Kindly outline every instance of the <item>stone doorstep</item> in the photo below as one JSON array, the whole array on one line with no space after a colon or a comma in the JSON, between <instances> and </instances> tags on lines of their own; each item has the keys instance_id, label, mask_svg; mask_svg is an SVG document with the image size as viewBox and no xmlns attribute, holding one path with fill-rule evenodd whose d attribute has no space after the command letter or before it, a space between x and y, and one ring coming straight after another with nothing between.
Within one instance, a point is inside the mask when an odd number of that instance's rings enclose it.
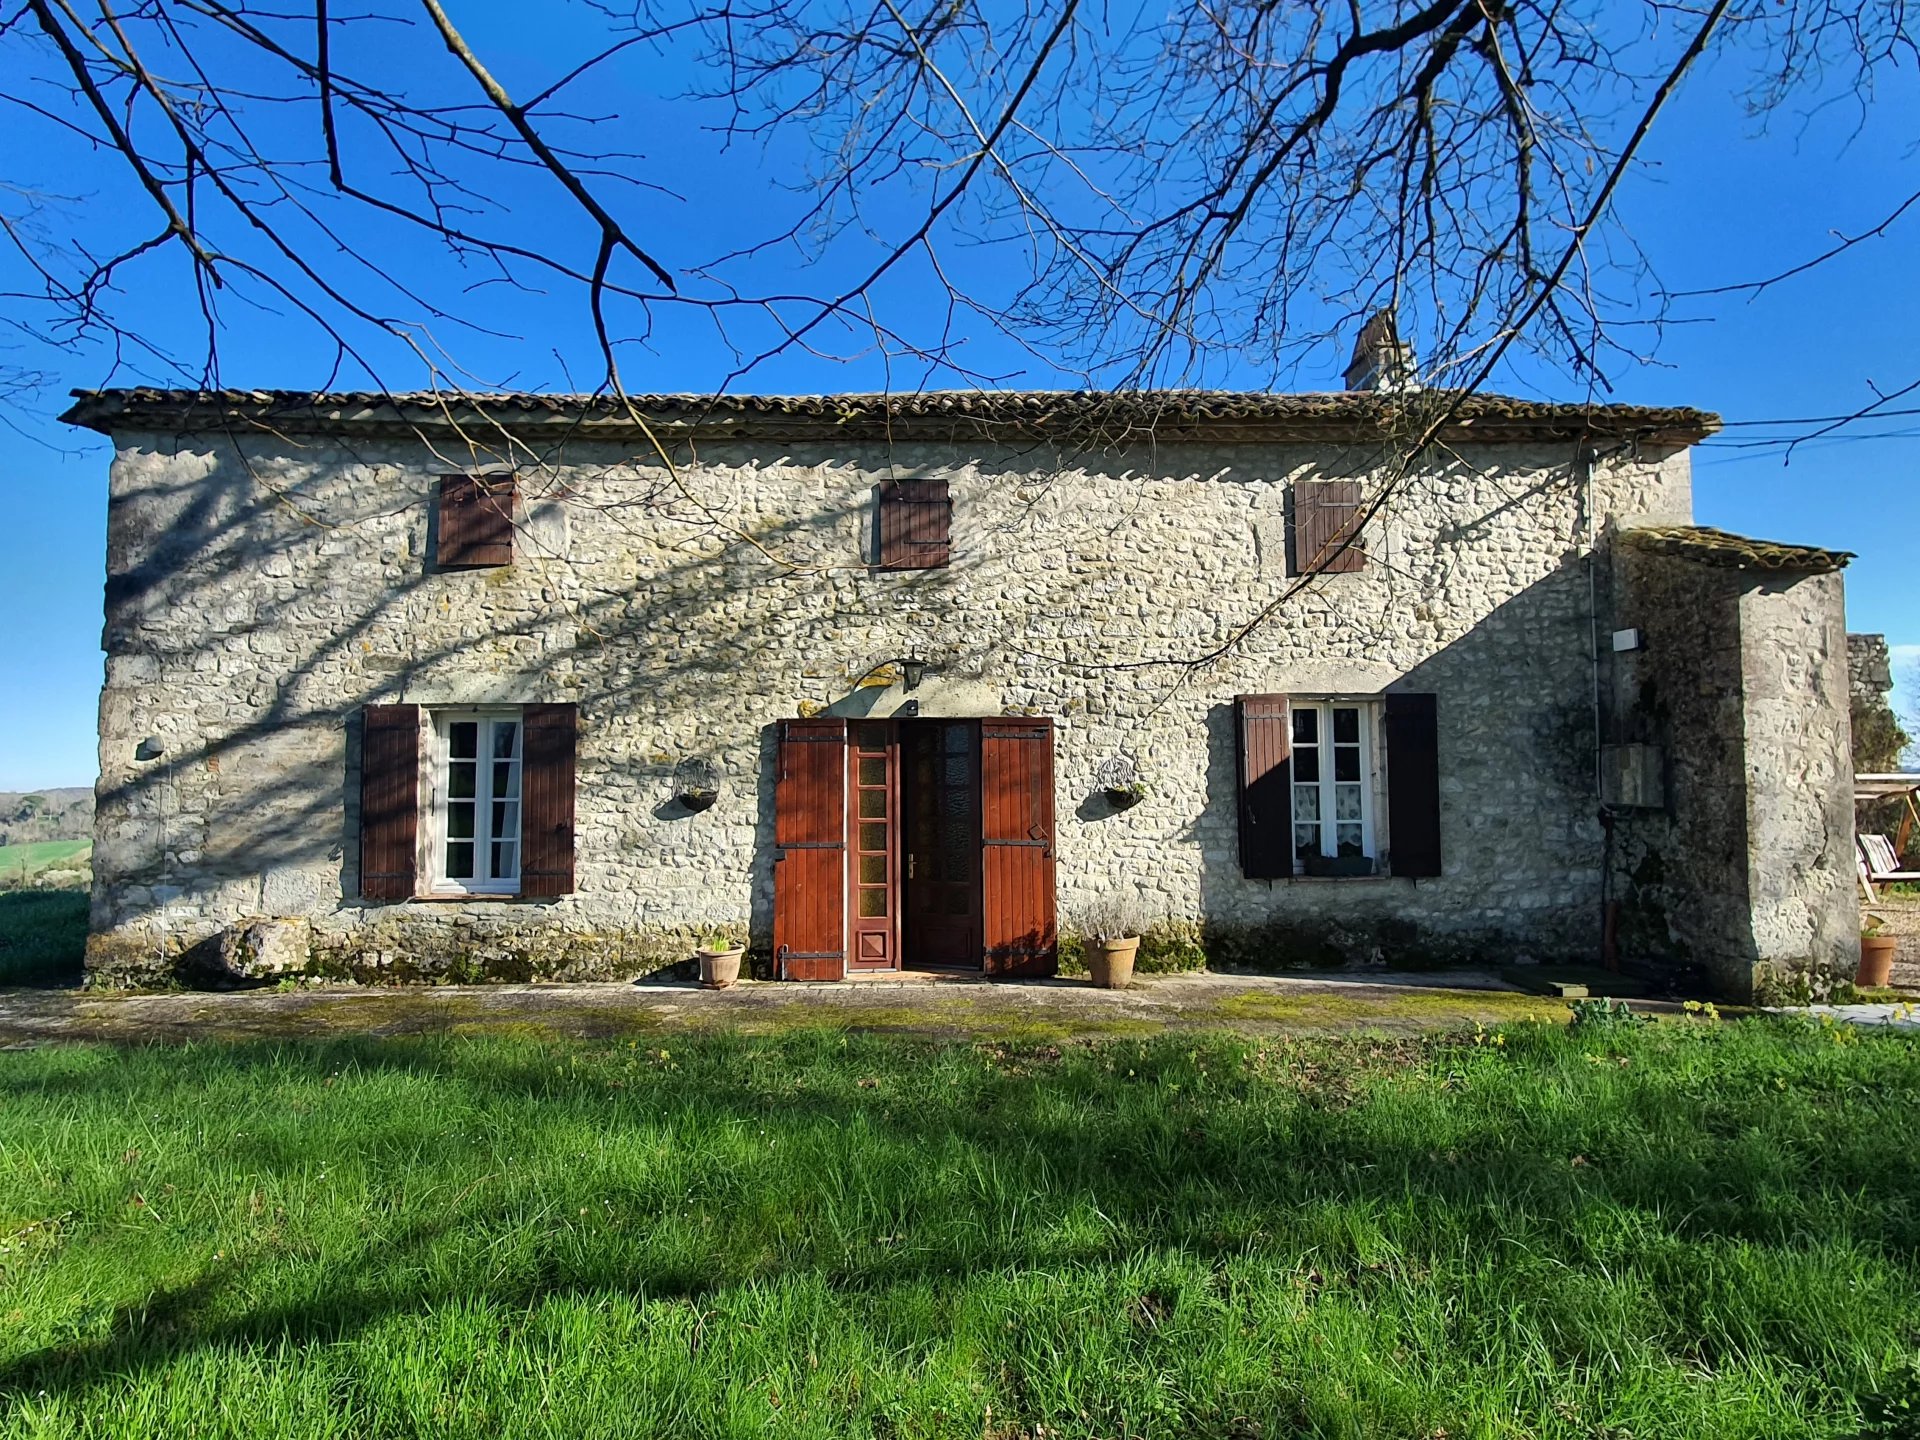
<instances>
[{"instance_id":1,"label":"stone doorstep","mask_svg":"<svg viewBox=\"0 0 1920 1440\"><path fill-rule=\"evenodd\" d=\"M1501 970L1499 978L1515 988L1529 993L1572 1000L1600 996L1628 999L1642 998L1647 988L1632 977L1593 966L1565 965L1542 965L1538 966L1516 966Z\"/></svg>"}]
</instances>

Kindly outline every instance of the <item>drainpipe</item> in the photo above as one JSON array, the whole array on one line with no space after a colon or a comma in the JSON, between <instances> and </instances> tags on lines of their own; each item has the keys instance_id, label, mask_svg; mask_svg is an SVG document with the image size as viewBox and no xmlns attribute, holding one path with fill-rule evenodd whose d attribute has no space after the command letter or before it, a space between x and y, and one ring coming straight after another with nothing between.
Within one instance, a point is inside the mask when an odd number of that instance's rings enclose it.
<instances>
[{"instance_id":1,"label":"drainpipe","mask_svg":"<svg viewBox=\"0 0 1920 1440\"><path fill-rule=\"evenodd\" d=\"M1594 751L1594 784L1603 836L1600 951L1603 967L1612 972L1619 970L1618 943L1619 902L1612 893L1615 816L1604 800L1604 715L1601 678L1597 575L1599 562L1597 521L1594 498L1594 476L1599 454L1590 444L1581 444L1574 457L1581 481L1581 502L1584 514L1589 605L1589 642Z\"/></svg>"}]
</instances>

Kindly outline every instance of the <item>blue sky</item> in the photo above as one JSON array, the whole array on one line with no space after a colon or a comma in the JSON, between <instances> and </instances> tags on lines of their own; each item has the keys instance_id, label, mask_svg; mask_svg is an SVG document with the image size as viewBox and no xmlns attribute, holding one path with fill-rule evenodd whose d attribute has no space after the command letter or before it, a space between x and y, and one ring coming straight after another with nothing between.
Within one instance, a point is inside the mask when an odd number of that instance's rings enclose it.
<instances>
[{"instance_id":1,"label":"blue sky","mask_svg":"<svg viewBox=\"0 0 1920 1440\"><path fill-rule=\"evenodd\" d=\"M1842 108L1757 129L1721 73L1696 71L1657 130L1648 163L1622 193L1623 220L1671 290L1759 278L1827 247L1831 231L1860 232L1882 219L1912 185L1912 113L1879 116L1860 132ZM0 790L92 782L104 540L105 442L55 425L67 386L101 383L108 369L100 354L26 355L17 346L0 359L46 364L60 379L0 430L0 496L8 522L0 531ZM1618 374L1615 399L1699 405L1739 422L1844 414L1920 376L1920 286L1920 214L1821 268L1752 299L1697 304L1662 334L1650 362ZM1905 714L1920 711L1920 562L1910 523L1920 415L1895 418L1808 443L1790 456L1744 443L1782 432L1738 422L1696 454L1696 508L1699 521L1757 535L1845 548L1859 555L1847 573L1850 629L1884 632L1895 646ZM581 316L561 304L519 295L502 301L503 327L524 338L475 344L490 379L562 389L584 349ZM735 152L722 166L681 176L683 199L649 201L695 249L722 250L757 191L788 172L791 156ZM324 383L332 358L311 336L265 312L233 311L223 345L227 384L302 387ZM565 26L525 28L524 9L488 1L457 9L477 47L495 57L511 87L532 90L564 68ZM627 363L629 389L702 390L722 380L726 359L705 338L670 330ZM794 391L876 388L889 377L872 356L846 363L789 356L740 388ZM672 127L682 123L639 88L590 98L626 113L658 154L699 145ZM148 325L189 328L195 313L185 287L161 283L142 289L133 302ZM78 151L45 158L68 195L114 194L100 158ZM1017 385L1061 383L1003 342L982 334L973 355ZM385 242L379 260L396 275L425 282L445 267L443 257L417 244ZM883 296L888 318L925 321L924 301L905 285ZM1556 380L1521 366L1497 383L1526 393L1555 394ZM1340 357L1327 354L1323 373L1301 373L1297 388L1331 388Z\"/></svg>"}]
</instances>

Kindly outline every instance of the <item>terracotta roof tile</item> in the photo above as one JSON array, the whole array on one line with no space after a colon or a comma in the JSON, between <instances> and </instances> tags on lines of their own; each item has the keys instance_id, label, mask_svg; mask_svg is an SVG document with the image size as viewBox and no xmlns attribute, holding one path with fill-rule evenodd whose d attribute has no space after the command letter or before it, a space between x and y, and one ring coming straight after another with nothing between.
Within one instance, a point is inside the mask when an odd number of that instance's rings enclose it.
<instances>
[{"instance_id":1,"label":"terracotta roof tile","mask_svg":"<svg viewBox=\"0 0 1920 1440\"><path fill-rule=\"evenodd\" d=\"M1636 549L1714 567L1770 572L1827 573L1845 568L1854 553L1750 538L1705 526L1673 526L1623 530L1617 537L1620 543Z\"/></svg>"}]
</instances>

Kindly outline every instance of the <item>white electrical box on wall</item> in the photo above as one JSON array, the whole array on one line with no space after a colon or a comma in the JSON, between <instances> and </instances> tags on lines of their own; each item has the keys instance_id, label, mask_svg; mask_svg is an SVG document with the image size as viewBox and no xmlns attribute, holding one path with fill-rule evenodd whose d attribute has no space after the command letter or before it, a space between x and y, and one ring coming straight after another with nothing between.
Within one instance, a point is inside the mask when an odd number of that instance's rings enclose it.
<instances>
[{"instance_id":1,"label":"white electrical box on wall","mask_svg":"<svg viewBox=\"0 0 1920 1440\"><path fill-rule=\"evenodd\" d=\"M1612 635L1612 647L1615 652L1623 652L1636 651L1642 648L1642 632L1636 628L1615 630Z\"/></svg>"}]
</instances>

